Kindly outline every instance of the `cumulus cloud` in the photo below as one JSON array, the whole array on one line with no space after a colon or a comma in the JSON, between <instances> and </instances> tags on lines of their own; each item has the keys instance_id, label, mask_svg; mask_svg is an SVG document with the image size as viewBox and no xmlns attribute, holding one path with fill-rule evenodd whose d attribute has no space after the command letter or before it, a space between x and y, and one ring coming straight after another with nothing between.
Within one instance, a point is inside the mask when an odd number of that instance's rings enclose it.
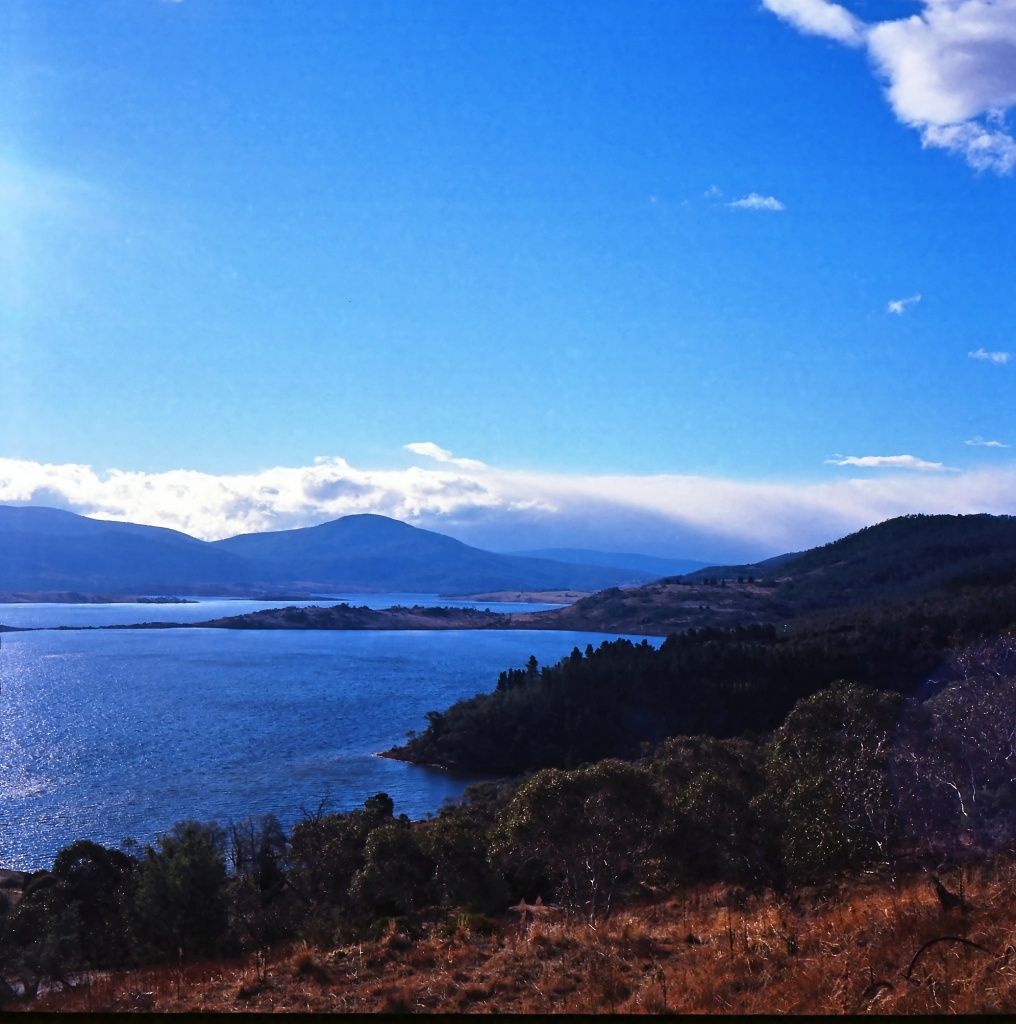
<instances>
[{"instance_id":1,"label":"cumulus cloud","mask_svg":"<svg viewBox=\"0 0 1016 1024\"><path fill-rule=\"evenodd\" d=\"M784 204L771 195L767 197L755 192L753 192L747 196L733 201L727 204L730 208L765 211L781 211L785 209Z\"/></svg>"},{"instance_id":2,"label":"cumulus cloud","mask_svg":"<svg viewBox=\"0 0 1016 1024\"><path fill-rule=\"evenodd\" d=\"M453 465L466 469L485 469L485 464L481 461L454 457L450 451L444 449L432 442L412 442L403 447L410 452L430 458L436 461Z\"/></svg>"},{"instance_id":3,"label":"cumulus cloud","mask_svg":"<svg viewBox=\"0 0 1016 1024\"><path fill-rule=\"evenodd\" d=\"M838 458L844 467L877 465L882 472L812 484L754 483L686 475L628 476L583 476L443 465L392 470L360 470L339 457L318 458L309 466L268 468L255 473L217 476L183 469L154 474L0 459L0 502L57 506L100 519L123 520L173 528L207 539L312 525L350 514L378 513L494 550L576 546L612 550L628 550L736 562L812 546L893 516L912 513L1016 513L1016 465L957 473L913 473L905 470L942 467L907 455L871 460Z\"/></svg>"},{"instance_id":4,"label":"cumulus cloud","mask_svg":"<svg viewBox=\"0 0 1016 1024\"><path fill-rule=\"evenodd\" d=\"M920 132L923 146L944 149L960 156L974 169L1008 173L1016 163L1016 142L1005 125L1005 113L1016 104L1016 0L923 0L921 12L902 18L866 24L832 0L763 0L764 6L802 32L822 36L850 46L865 47L875 69L886 85L886 94L897 120Z\"/></svg>"},{"instance_id":5,"label":"cumulus cloud","mask_svg":"<svg viewBox=\"0 0 1016 1024\"><path fill-rule=\"evenodd\" d=\"M908 298L892 300L888 301L887 312L898 315L902 315L908 307L921 301L921 295L918 293Z\"/></svg>"},{"instance_id":6,"label":"cumulus cloud","mask_svg":"<svg viewBox=\"0 0 1016 1024\"><path fill-rule=\"evenodd\" d=\"M991 352L987 351L982 347L977 350L968 352L968 357L977 360L990 362L997 365L1003 365L1009 362L1012 357L1012 353L1005 351L997 351Z\"/></svg>"},{"instance_id":7,"label":"cumulus cloud","mask_svg":"<svg viewBox=\"0 0 1016 1024\"><path fill-rule=\"evenodd\" d=\"M965 443L968 446L998 448L1007 448L1011 446L996 440L985 440L979 436L972 439L966 440Z\"/></svg>"},{"instance_id":8,"label":"cumulus cloud","mask_svg":"<svg viewBox=\"0 0 1016 1024\"><path fill-rule=\"evenodd\" d=\"M357 470L339 457L318 457L310 466L269 468L256 473L237 475L214 475L181 469L160 473L133 472L116 469L100 472L87 465L54 465L0 458L0 502L57 505L95 518L129 521L174 528L208 540L242 533L280 530L315 524L344 515L371 512L411 521L423 515L440 516L454 509L468 483L470 504L480 507L506 504L500 496L487 494L483 484L461 476L466 470L424 470L414 467L401 471Z\"/></svg>"},{"instance_id":9,"label":"cumulus cloud","mask_svg":"<svg viewBox=\"0 0 1016 1024\"><path fill-rule=\"evenodd\" d=\"M860 457L838 455L831 459L827 459L825 463L841 466L854 466L862 468L895 469L901 469L936 472L947 471L951 468L941 463L930 462L908 454L889 456L864 456Z\"/></svg>"}]
</instances>

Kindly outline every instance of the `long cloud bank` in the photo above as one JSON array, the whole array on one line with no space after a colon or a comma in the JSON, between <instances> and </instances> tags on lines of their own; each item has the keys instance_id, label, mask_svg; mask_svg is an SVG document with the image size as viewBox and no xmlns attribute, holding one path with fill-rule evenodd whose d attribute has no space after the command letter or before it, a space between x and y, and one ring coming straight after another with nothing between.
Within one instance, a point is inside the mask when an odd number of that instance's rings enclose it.
<instances>
[{"instance_id":1,"label":"long cloud bank","mask_svg":"<svg viewBox=\"0 0 1016 1024\"><path fill-rule=\"evenodd\" d=\"M0 458L0 503L53 506L101 519L122 520L172 528L206 539L312 525L350 514L379 513L474 544L499 551L560 546L634 551L733 562L814 546L889 517L912 513L1016 513L1016 465L944 475L885 470L883 475L839 479L819 484L753 483L694 476L577 476L504 470L467 460L438 460L437 467L416 465L396 470L361 470L331 456L304 467L278 467L244 475L220 476L184 470L150 474L117 470L98 472L86 465L54 465Z\"/></svg>"},{"instance_id":2,"label":"long cloud bank","mask_svg":"<svg viewBox=\"0 0 1016 1024\"><path fill-rule=\"evenodd\" d=\"M919 14L869 24L832 0L763 0L764 6L803 33L824 37L848 46L865 49L879 77L886 83L886 94L897 120L919 131L924 146L941 148L963 157L974 169L1008 173L1016 163L1016 142L1004 123L1005 113L1016 104L1016 0L924 0Z\"/></svg>"}]
</instances>

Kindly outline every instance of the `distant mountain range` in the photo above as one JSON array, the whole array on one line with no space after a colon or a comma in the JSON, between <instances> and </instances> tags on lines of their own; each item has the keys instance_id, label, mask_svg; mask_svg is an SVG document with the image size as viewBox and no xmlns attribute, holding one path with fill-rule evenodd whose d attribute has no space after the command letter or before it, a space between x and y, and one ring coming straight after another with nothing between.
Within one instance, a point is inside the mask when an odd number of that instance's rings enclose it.
<instances>
[{"instance_id":1,"label":"distant mountain range","mask_svg":"<svg viewBox=\"0 0 1016 1024\"><path fill-rule=\"evenodd\" d=\"M655 578L685 574L707 567L710 563L698 560L662 558L642 554L603 552L587 549L561 548L507 552L518 556L545 559L561 562L614 568L619 567L649 574Z\"/></svg>"},{"instance_id":2,"label":"distant mountain range","mask_svg":"<svg viewBox=\"0 0 1016 1024\"><path fill-rule=\"evenodd\" d=\"M0 592L33 592L83 591L113 594L247 594L271 592L296 595L347 591L458 594L505 591L599 590L608 587L646 582L667 572L626 564L611 566L598 558L586 564L570 559L498 554L471 547L451 538L378 515L354 515L309 528L244 535L209 543L173 530L126 523L95 520L60 509L0 505Z\"/></svg>"}]
</instances>

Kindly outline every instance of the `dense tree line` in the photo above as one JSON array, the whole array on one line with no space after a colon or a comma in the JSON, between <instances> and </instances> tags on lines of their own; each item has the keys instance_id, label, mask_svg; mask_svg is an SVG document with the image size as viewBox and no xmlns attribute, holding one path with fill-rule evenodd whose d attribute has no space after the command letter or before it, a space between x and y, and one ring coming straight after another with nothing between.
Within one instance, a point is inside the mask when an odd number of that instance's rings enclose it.
<instances>
[{"instance_id":1,"label":"dense tree line","mask_svg":"<svg viewBox=\"0 0 1016 1024\"><path fill-rule=\"evenodd\" d=\"M464 915L496 914L521 899L553 902L591 916L607 912L619 900L717 879L751 888L784 887L925 855L936 861L960 849L988 849L1016 839L1016 638L1004 637L950 656L938 691L919 698L843 682L798 700L780 726L767 735L670 737L635 762L611 758L571 769L545 768L516 782L479 784L427 821L412 823L381 793L348 814L309 813L287 835L274 818L251 819L228 829L191 821L180 823L151 847L114 849L81 840L59 853L50 870L31 875L18 902L0 898L0 980L31 993L43 978L67 979L85 969L263 951L277 942L298 939L325 945L341 944L391 926L454 928Z\"/></svg>"},{"instance_id":2,"label":"dense tree line","mask_svg":"<svg viewBox=\"0 0 1016 1024\"><path fill-rule=\"evenodd\" d=\"M532 658L527 668L503 672L495 690L428 714L428 728L391 753L408 760L491 774L514 775L544 767L570 768L607 757L634 758L646 743L655 744L672 735L736 736L748 729L767 731L777 728L796 701L843 679L882 690L909 695L930 680L946 678L945 657L957 644L996 634L1016 623L1016 586L972 586L911 601L871 606L863 610L820 613L778 626L770 624L690 630L669 636L659 649L622 639L573 652L557 664L540 669Z\"/></svg>"}]
</instances>

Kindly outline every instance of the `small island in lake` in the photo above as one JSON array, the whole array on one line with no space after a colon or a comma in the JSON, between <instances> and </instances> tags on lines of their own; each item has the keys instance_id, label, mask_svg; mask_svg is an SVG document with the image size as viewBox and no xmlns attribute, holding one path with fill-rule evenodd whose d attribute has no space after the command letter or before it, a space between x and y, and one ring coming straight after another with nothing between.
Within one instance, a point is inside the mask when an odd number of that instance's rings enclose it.
<instances>
[{"instance_id":1,"label":"small island in lake","mask_svg":"<svg viewBox=\"0 0 1016 1024\"><path fill-rule=\"evenodd\" d=\"M365 606L355 607L344 603L329 607L318 606L274 608L233 616L229 616L194 624L193 628L264 629L294 630L450 630L496 628L510 628L511 616L479 609L448 607L397 606L385 609L371 609Z\"/></svg>"}]
</instances>

